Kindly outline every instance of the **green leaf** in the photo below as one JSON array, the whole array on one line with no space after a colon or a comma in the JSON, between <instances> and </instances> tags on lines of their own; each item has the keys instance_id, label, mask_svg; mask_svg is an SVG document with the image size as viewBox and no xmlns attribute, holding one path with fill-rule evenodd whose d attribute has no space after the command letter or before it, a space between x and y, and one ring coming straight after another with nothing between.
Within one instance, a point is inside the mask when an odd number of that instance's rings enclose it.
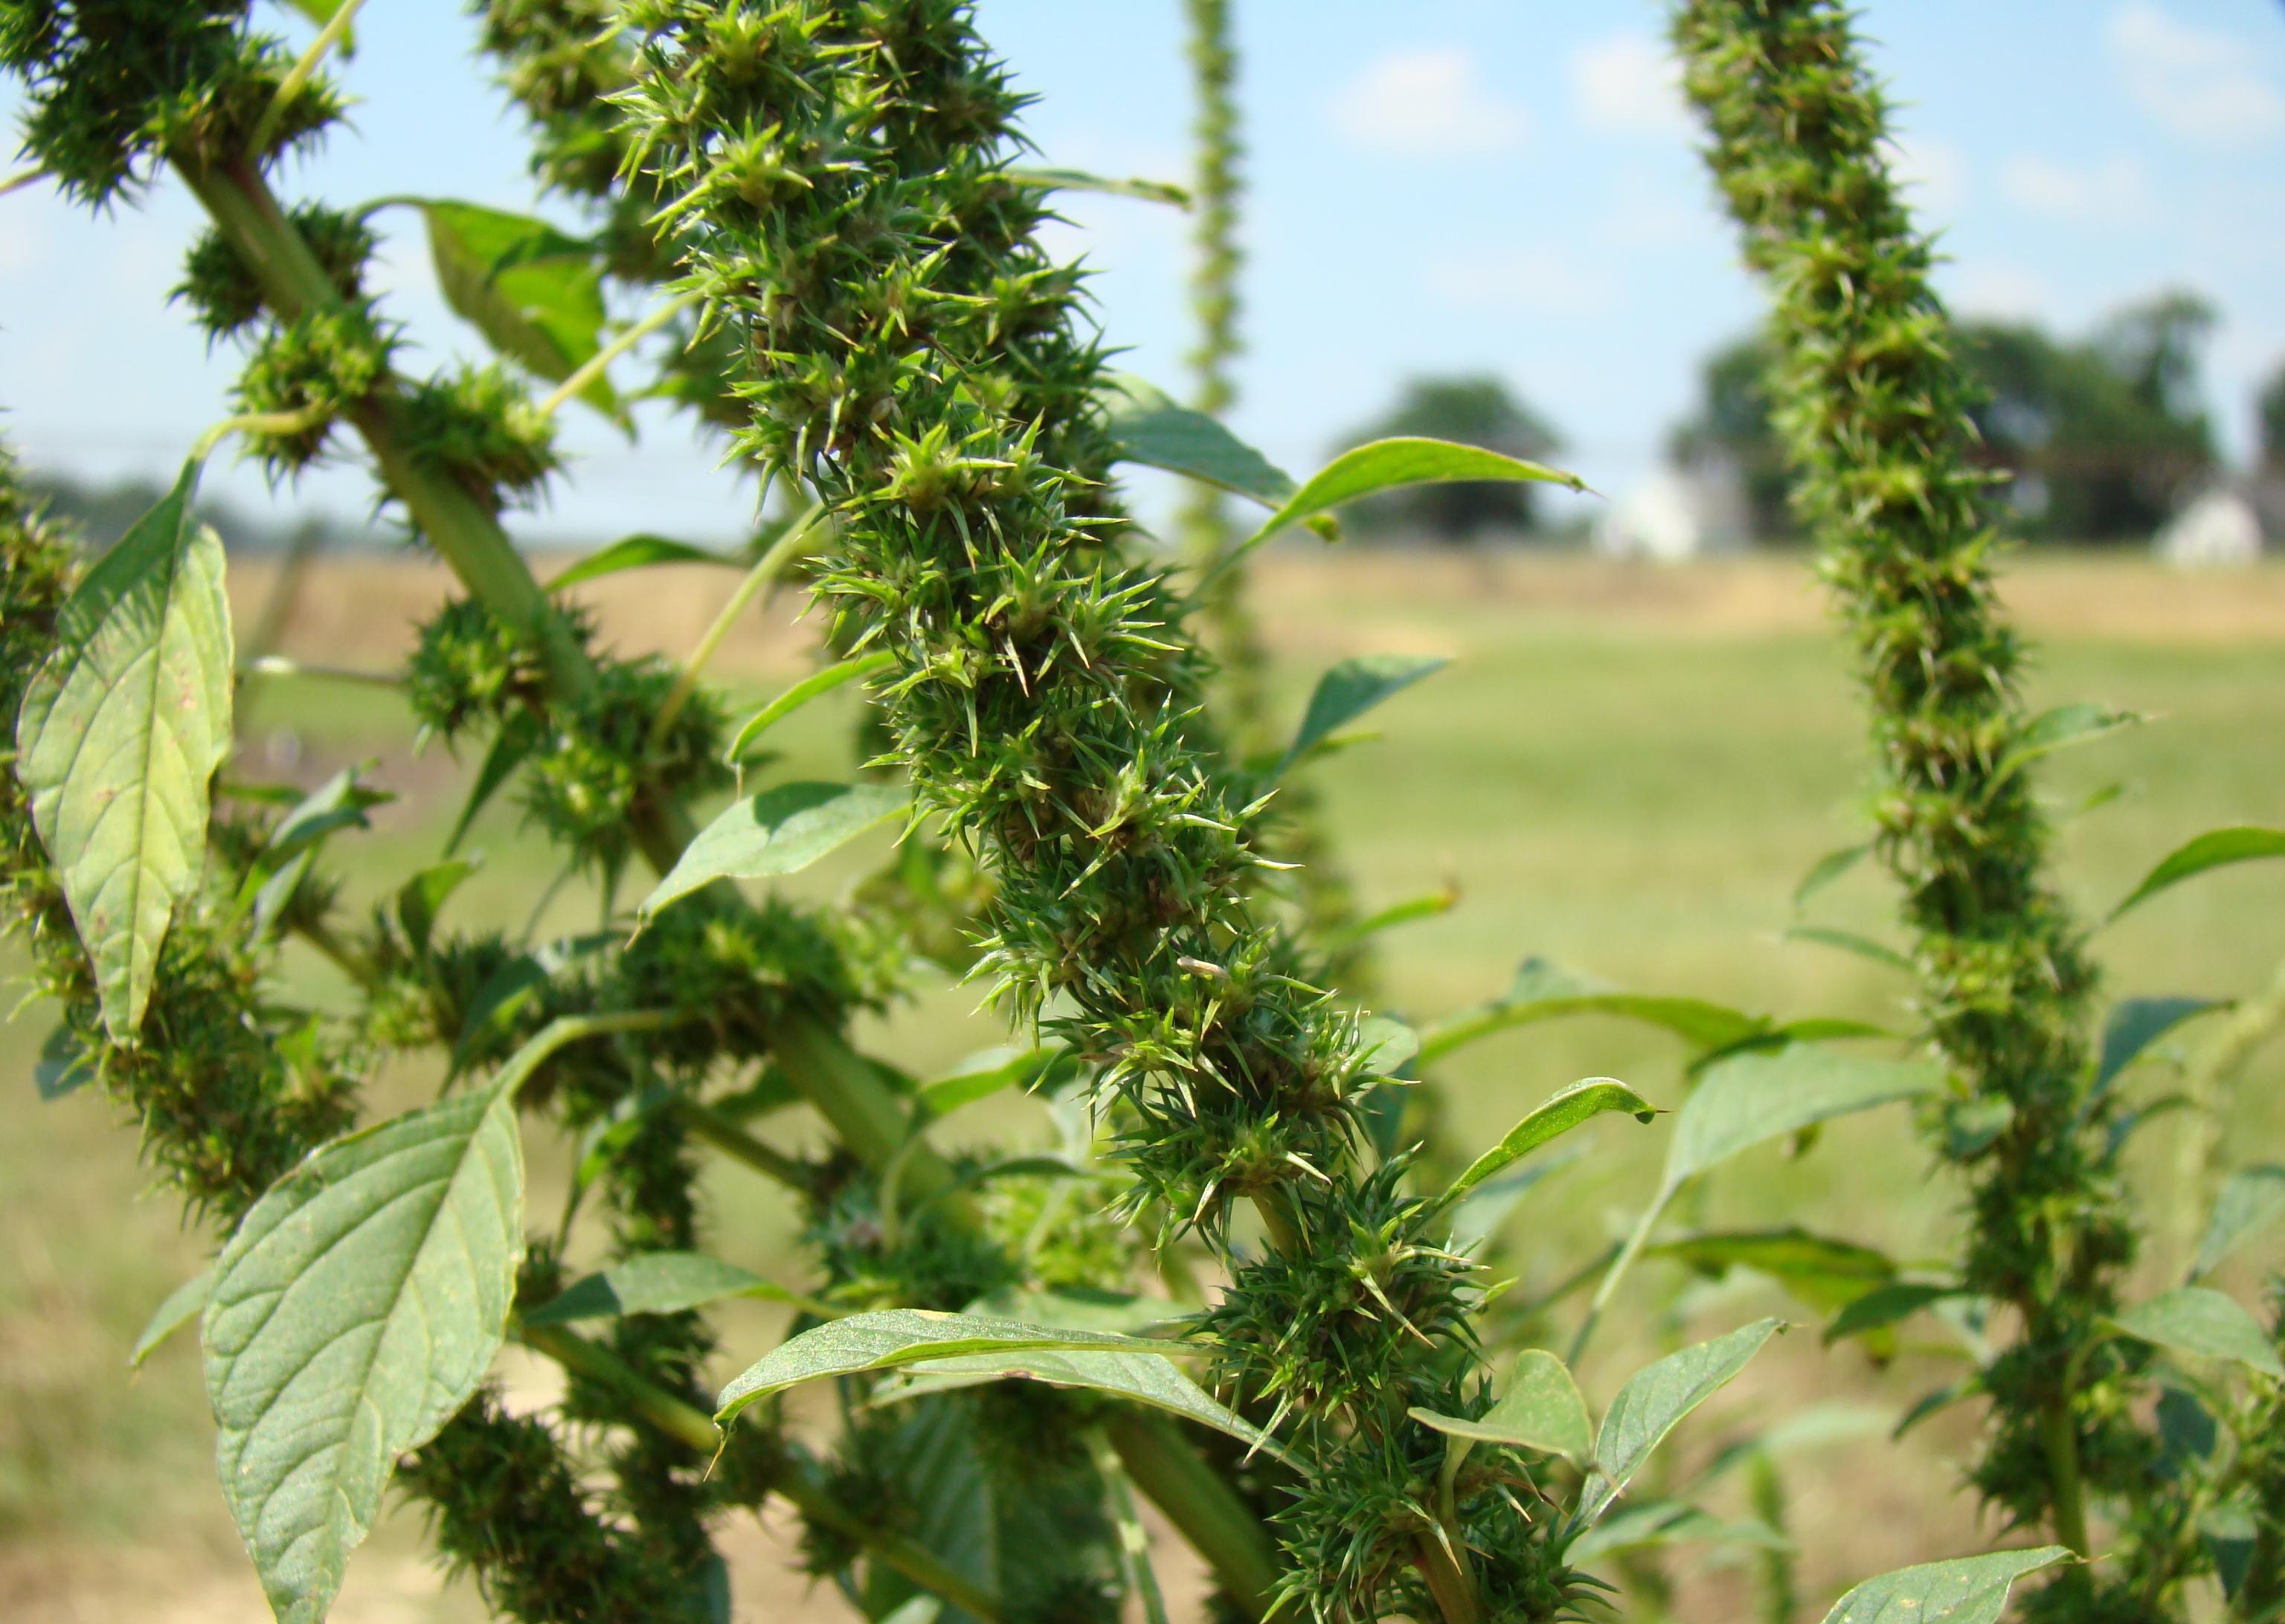
<instances>
[{"instance_id":1,"label":"green leaf","mask_svg":"<svg viewBox=\"0 0 2285 1624\"><path fill-rule=\"evenodd\" d=\"M1833 928L1818 926L1794 926L1784 931L1782 940L1811 942L1849 953L1888 967L1910 972L1912 968L1911 961L1904 953L1862 934Z\"/></svg>"},{"instance_id":2,"label":"green leaf","mask_svg":"<svg viewBox=\"0 0 2285 1624\"><path fill-rule=\"evenodd\" d=\"M1560 1091L1520 1120L1495 1147L1482 1154L1457 1178L1439 1200L1440 1208L1449 1206L1530 1151L1602 1113L1621 1110L1646 1125L1660 1112L1621 1082L1611 1079L1590 1078Z\"/></svg>"},{"instance_id":3,"label":"green leaf","mask_svg":"<svg viewBox=\"0 0 2285 1624\"><path fill-rule=\"evenodd\" d=\"M1525 960L1506 995L1430 1027L1423 1033L1422 1064L1468 1044L1510 1028L1576 1015L1606 1015L1640 1021L1676 1033L1698 1050L1723 1050L1765 1035L1771 1029L1766 1018L1694 999L1628 993L1571 973L1535 956Z\"/></svg>"},{"instance_id":4,"label":"green leaf","mask_svg":"<svg viewBox=\"0 0 2285 1624\"><path fill-rule=\"evenodd\" d=\"M890 666L895 659L891 653L884 650L828 666L794 684L747 720L725 752L725 760L734 765L764 732L816 697Z\"/></svg>"},{"instance_id":5,"label":"green leaf","mask_svg":"<svg viewBox=\"0 0 2285 1624\"><path fill-rule=\"evenodd\" d=\"M2107 1091L2115 1079L2159 1039L2194 1016L2219 1007L2215 1000L2178 997L2124 1000L2112 1008L2106 1022L2093 1091L2097 1097Z\"/></svg>"},{"instance_id":6,"label":"green leaf","mask_svg":"<svg viewBox=\"0 0 2285 1624\"><path fill-rule=\"evenodd\" d=\"M1608 1518L1573 1542L1565 1551L1565 1562L1581 1567L1617 1551L1693 1543L1745 1546L1770 1549L1791 1549L1794 1542L1755 1518L1727 1522L1684 1502L1658 1500L1630 1506Z\"/></svg>"},{"instance_id":7,"label":"green leaf","mask_svg":"<svg viewBox=\"0 0 2285 1624\"><path fill-rule=\"evenodd\" d=\"M1494 481L1559 483L1577 491L1587 488L1577 475L1478 447L1427 438L1401 437L1372 442L1343 453L1302 484L1238 550L1248 550L1292 525L1352 501L1394 489L1443 482Z\"/></svg>"},{"instance_id":8,"label":"green leaf","mask_svg":"<svg viewBox=\"0 0 2285 1624\"><path fill-rule=\"evenodd\" d=\"M2236 827L2209 831L2187 842L2157 864L2136 889L2110 911L2104 922L2112 922L2143 902L2174 885L2215 867L2255 859L2285 856L2285 830L2257 827Z\"/></svg>"},{"instance_id":9,"label":"green leaf","mask_svg":"<svg viewBox=\"0 0 2285 1624\"><path fill-rule=\"evenodd\" d=\"M1895 1276L1896 1265L1878 1250L1805 1231L1796 1226L1760 1230L1704 1233L1684 1237L1647 1249L1650 1255L1669 1257L1703 1273L1718 1275L1735 1267L1751 1269L1776 1280L1803 1302L1821 1312L1829 1312Z\"/></svg>"},{"instance_id":10,"label":"green leaf","mask_svg":"<svg viewBox=\"0 0 2285 1624\"><path fill-rule=\"evenodd\" d=\"M1137 178L1110 178L1074 169L1010 168L1003 172L1007 179L1020 185L1045 190L1086 192L1131 198L1187 208L1191 201L1187 189L1170 183Z\"/></svg>"},{"instance_id":11,"label":"green leaf","mask_svg":"<svg viewBox=\"0 0 2285 1624\"><path fill-rule=\"evenodd\" d=\"M566 1324L589 1319L678 1313L730 1298L753 1298L795 1304L804 1301L799 1296L738 1265L692 1251L659 1251L634 1256L574 1283L555 1298L522 1316L527 1325Z\"/></svg>"},{"instance_id":12,"label":"green leaf","mask_svg":"<svg viewBox=\"0 0 2285 1624\"><path fill-rule=\"evenodd\" d=\"M1595 1444L1595 1468L1582 1488L1577 1519L1584 1526L1598 1519L1653 1451L1679 1422L1734 1377L1784 1324L1772 1317L1671 1354L1637 1373L1620 1391L1605 1416Z\"/></svg>"},{"instance_id":13,"label":"green leaf","mask_svg":"<svg viewBox=\"0 0 2285 1624\"><path fill-rule=\"evenodd\" d=\"M431 942L436 916L450 895L475 870L476 864L467 859L453 859L419 870L398 888L396 914L408 943L416 953L426 953Z\"/></svg>"},{"instance_id":14,"label":"green leaf","mask_svg":"<svg viewBox=\"0 0 2285 1624\"><path fill-rule=\"evenodd\" d=\"M1351 946L1390 929L1413 922L1439 916L1451 911L1460 900L1460 892L1450 887L1401 901L1367 916L1339 933L1331 945L1341 947Z\"/></svg>"},{"instance_id":15,"label":"green leaf","mask_svg":"<svg viewBox=\"0 0 2285 1624\"><path fill-rule=\"evenodd\" d=\"M1813 864L1795 888L1792 900L1795 909L1802 907L1810 897L1826 887L1851 870L1873 850L1870 842L1840 849L1824 855Z\"/></svg>"},{"instance_id":16,"label":"green leaf","mask_svg":"<svg viewBox=\"0 0 2285 1624\"><path fill-rule=\"evenodd\" d=\"M54 1101L75 1091L97 1076L96 1062L67 1025L58 1024L43 1041L33 1073L36 1090L42 1101Z\"/></svg>"},{"instance_id":17,"label":"green leaf","mask_svg":"<svg viewBox=\"0 0 2285 1624\"><path fill-rule=\"evenodd\" d=\"M1391 1016L1373 1015L1360 1023L1357 1049L1358 1063L1370 1073L1387 1078L1404 1078L1421 1045L1417 1033L1408 1024Z\"/></svg>"},{"instance_id":18,"label":"green leaf","mask_svg":"<svg viewBox=\"0 0 2285 1624\"><path fill-rule=\"evenodd\" d=\"M2250 1313L2229 1296L2207 1287L2186 1286L2167 1292L2111 1317L2107 1322L2116 1330L2141 1341L2197 1356L2234 1360L2273 1377L2285 1377L2285 1362L2281 1362L2269 1336Z\"/></svg>"},{"instance_id":19,"label":"green leaf","mask_svg":"<svg viewBox=\"0 0 2285 1624\"><path fill-rule=\"evenodd\" d=\"M646 922L669 905L718 880L777 877L796 873L860 835L904 813L911 803L908 791L870 783L852 786L805 781L781 785L734 804L697 836L672 868L640 906L638 919Z\"/></svg>"},{"instance_id":20,"label":"green leaf","mask_svg":"<svg viewBox=\"0 0 2285 1624\"><path fill-rule=\"evenodd\" d=\"M919 1361L881 1389L872 1402L884 1405L966 1386L1002 1380L1033 1380L1051 1386L1088 1389L1130 1400L1203 1424L1284 1459L1283 1452L1257 1429L1201 1389L1159 1352L1095 1352L1065 1346L959 1354Z\"/></svg>"},{"instance_id":21,"label":"green leaf","mask_svg":"<svg viewBox=\"0 0 2285 1624\"><path fill-rule=\"evenodd\" d=\"M1824 1624L1996 1624L2003 1614L2013 1582L2026 1574L2076 1558L2065 1546L2046 1546L2030 1549L2006 1550L1904 1568L1863 1581L1845 1594L1826 1616Z\"/></svg>"},{"instance_id":22,"label":"green leaf","mask_svg":"<svg viewBox=\"0 0 2285 1624\"><path fill-rule=\"evenodd\" d=\"M1824 1333L1823 1340L1829 1345L1853 1336L1884 1330L1943 1300L1965 1294L1964 1288L1953 1283L1894 1282L1880 1286L1852 1300L1834 1317Z\"/></svg>"},{"instance_id":23,"label":"green leaf","mask_svg":"<svg viewBox=\"0 0 2285 1624\"><path fill-rule=\"evenodd\" d=\"M1563 1361L1543 1350L1527 1350L1519 1357L1499 1400L1480 1418L1453 1417L1415 1407L1409 1412L1415 1420L1453 1439L1526 1448L1562 1456L1583 1466L1588 1463L1592 1447L1592 1425L1584 1400Z\"/></svg>"},{"instance_id":24,"label":"green leaf","mask_svg":"<svg viewBox=\"0 0 2285 1624\"><path fill-rule=\"evenodd\" d=\"M1818 1045L1794 1044L1772 1051L1746 1051L1711 1066L1681 1108L1669 1149L1664 1183L1669 1190L1745 1149L1831 1118L1933 1092L1944 1081L1942 1067L1928 1061L1896 1061L1846 1055Z\"/></svg>"},{"instance_id":25,"label":"green leaf","mask_svg":"<svg viewBox=\"0 0 2285 1624\"><path fill-rule=\"evenodd\" d=\"M737 569L744 562L736 556L646 532L626 537L593 553L569 567L546 584L545 590L551 597L570 587L626 570L664 564L703 564Z\"/></svg>"},{"instance_id":26,"label":"green leaf","mask_svg":"<svg viewBox=\"0 0 2285 1624\"><path fill-rule=\"evenodd\" d=\"M540 988L577 961L616 945L623 939L617 931L605 931L558 940L522 954L502 965L481 985L470 1000L447 1074L458 1075L491 1033L506 1026Z\"/></svg>"},{"instance_id":27,"label":"green leaf","mask_svg":"<svg viewBox=\"0 0 2285 1624\"><path fill-rule=\"evenodd\" d=\"M139 1370L149 1357L183 1325L200 1316L211 1292L215 1275L211 1267L177 1286L162 1300L135 1341L128 1361L131 1369Z\"/></svg>"},{"instance_id":28,"label":"green leaf","mask_svg":"<svg viewBox=\"0 0 2285 1624\"><path fill-rule=\"evenodd\" d=\"M106 1031L121 1045L136 1041L173 906L194 890L203 864L210 809L209 781L232 746L233 650L221 542L190 510L200 465L186 463L174 489L92 567L57 615L54 647L27 684L15 725L16 773L30 797L34 823L59 871L64 895L95 974Z\"/></svg>"},{"instance_id":29,"label":"green leaf","mask_svg":"<svg viewBox=\"0 0 2285 1624\"><path fill-rule=\"evenodd\" d=\"M1190 1317L1186 1310L1169 1300L1097 1288L1075 1286L1034 1291L1003 1289L970 1305L964 1313L1056 1329L1133 1336L1140 1336L1187 1323Z\"/></svg>"},{"instance_id":30,"label":"green leaf","mask_svg":"<svg viewBox=\"0 0 2285 1624\"><path fill-rule=\"evenodd\" d=\"M535 741L529 730L511 726L497 733L480 766L469 795L448 835L443 849L448 858L461 844L478 813L533 750Z\"/></svg>"},{"instance_id":31,"label":"green leaf","mask_svg":"<svg viewBox=\"0 0 2285 1624\"><path fill-rule=\"evenodd\" d=\"M1319 679L1296 736L1272 776L1281 775L1336 731L1415 682L1441 668L1449 660L1440 656L1379 655L1352 657L1331 667Z\"/></svg>"},{"instance_id":32,"label":"green leaf","mask_svg":"<svg viewBox=\"0 0 2285 1624\"><path fill-rule=\"evenodd\" d=\"M2080 702L2046 710L2022 727L2000 759L1986 788L1987 795L2015 773L2055 751L2087 742L2144 720L2140 716L2098 702Z\"/></svg>"},{"instance_id":33,"label":"green leaf","mask_svg":"<svg viewBox=\"0 0 2285 1624\"><path fill-rule=\"evenodd\" d=\"M990 1051L963 1065L961 1070L923 1084L915 1094L917 1107L924 1120L934 1120L1010 1087L1029 1089L1066 1059L1066 1050L1043 1047L1018 1051L1004 1049Z\"/></svg>"},{"instance_id":34,"label":"green leaf","mask_svg":"<svg viewBox=\"0 0 2285 1624\"><path fill-rule=\"evenodd\" d=\"M511 1085L458 1095L325 1145L279 1181L246 1214L219 1259L202 1326L208 1391L218 1428L217 1463L224 1492L278 1617L287 1624L318 1624L339 1588L348 1555L366 1535L397 1456L427 1442L475 1391L502 1340L522 1250L522 1165Z\"/></svg>"},{"instance_id":35,"label":"green leaf","mask_svg":"<svg viewBox=\"0 0 2285 1624\"><path fill-rule=\"evenodd\" d=\"M801 1383L953 1358L1053 1351L1158 1353L1166 1345L1127 1337L1042 1326L980 1315L966 1315L924 1310L900 1309L854 1315L800 1333L752 1364L719 1393L715 1420L726 1425L748 1405Z\"/></svg>"},{"instance_id":36,"label":"green leaf","mask_svg":"<svg viewBox=\"0 0 2285 1624\"><path fill-rule=\"evenodd\" d=\"M271 834L249 870L235 904L240 910L250 908L255 934L262 938L291 900L326 839L345 828L370 828L367 810L393 799L393 795L360 785L357 776L364 768L354 766L338 772L292 807Z\"/></svg>"},{"instance_id":37,"label":"green leaf","mask_svg":"<svg viewBox=\"0 0 2285 1624\"><path fill-rule=\"evenodd\" d=\"M1577 1159L1575 1153L1561 1153L1543 1159L1519 1172L1481 1185L1449 1210L1449 1225L1455 1251L1472 1247L1489 1240L1506 1221L1524 1196L1538 1182Z\"/></svg>"},{"instance_id":38,"label":"green leaf","mask_svg":"<svg viewBox=\"0 0 2285 1624\"><path fill-rule=\"evenodd\" d=\"M395 200L419 208L425 218L438 286L453 311L476 327L495 350L549 381L561 382L601 350L606 318L601 257L593 243L571 237L542 219L456 200L410 198ZM607 377L600 374L581 391L581 397L612 419L624 421L624 410Z\"/></svg>"},{"instance_id":39,"label":"green leaf","mask_svg":"<svg viewBox=\"0 0 2285 1624\"><path fill-rule=\"evenodd\" d=\"M1129 373L1111 373L1095 397L1105 413L1105 429L1119 449L1119 459L1187 475L1275 509L1298 491L1295 482L1212 416L1183 407L1152 383Z\"/></svg>"},{"instance_id":40,"label":"green leaf","mask_svg":"<svg viewBox=\"0 0 2285 1624\"><path fill-rule=\"evenodd\" d=\"M2272 1165L2255 1165L2232 1173L2219 1194L2192 1271L2193 1278L2208 1274L2250 1236L2285 1217L2285 1168Z\"/></svg>"}]
</instances>

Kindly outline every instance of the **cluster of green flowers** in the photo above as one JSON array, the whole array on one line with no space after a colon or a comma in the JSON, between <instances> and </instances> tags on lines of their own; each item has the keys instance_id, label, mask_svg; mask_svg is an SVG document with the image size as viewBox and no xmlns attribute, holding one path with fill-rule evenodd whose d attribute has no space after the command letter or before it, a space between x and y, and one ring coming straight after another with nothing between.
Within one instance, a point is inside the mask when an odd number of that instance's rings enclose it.
<instances>
[{"instance_id":1,"label":"cluster of green flowers","mask_svg":"<svg viewBox=\"0 0 2285 1624\"><path fill-rule=\"evenodd\" d=\"M1329 1619L1439 1606L1450 1617L1551 1618L1567 1605L1572 1576L1503 1495L1498 1471L1463 1472L1449 1531L1431 1507L1444 1440L1405 1415L1415 1405L1472 1415L1486 1402L1468 1326L1469 1266L1431 1239L1427 1204L1402 1191L1400 1165L1361 1165L1357 1113L1377 1080L1347 1014L1248 894L1259 804L1244 804L1197 710L1204 662L1164 581L1125 555L1096 394L1104 348L1080 314L1081 279L1037 245L1047 203L1004 173L1020 102L957 0L750 5L731 0L631 0L624 13L640 45L629 164L655 169L672 187L693 287L735 341L751 419L740 443L772 474L811 484L828 502L843 539L821 586L861 646L892 651L897 669L881 689L896 753L924 804L981 852L999 883L985 964L1017 1020L1040 1022L1095 1067L1099 1096L1118 1105L1120 1155L1135 1176L1128 1205L1222 1247L1232 1283L1205 1322L1230 1389L1269 1408L1306 1462L1305 1484L1282 1519L1291 1597ZM1230 1247L1233 1209L1250 1201L1274 1242L1257 1256Z\"/></svg>"},{"instance_id":2,"label":"cluster of green flowers","mask_svg":"<svg viewBox=\"0 0 2285 1624\"><path fill-rule=\"evenodd\" d=\"M2194 1512L2217 1496L2203 1458L2182 1458L2139 1419L2148 1350L2109 1338L2104 1325L2139 1241L2118 1185L2119 1093L2095 1087L2088 1034L2095 980L2079 927L2047 884L2048 830L2023 765L2030 721L2019 693L2024 652L1997 601L1988 475L1973 459L1972 389L1929 279L1934 250L1912 222L1886 156L1887 100L1863 67L1849 12L1834 0L1684 0L1675 20L1690 93L1707 119L1712 171L1745 233L1747 256L1775 290L1773 399L1794 470L1794 500L1821 544L1820 562L1854 634L1881 773L1873 804L1881 851L1901 886L1928 1035L1960 1084L1929 1123L1931 1144L1967 1181L1969 1226L1959 1283L2018 1315L2019 1331L1981 1375L1991 1421L1972 1481L2018 1526L2045 1526L2084 1554L2090 1495L2120 1509L2115 1560L2068 1573L2030 1604L2037 1614L2086 1621L2174 1616L2185 1581L2211 1568ZM2260 1462L2241 1457L2231 1472L2260 1474Z\"/></svg>"}]
</instances>

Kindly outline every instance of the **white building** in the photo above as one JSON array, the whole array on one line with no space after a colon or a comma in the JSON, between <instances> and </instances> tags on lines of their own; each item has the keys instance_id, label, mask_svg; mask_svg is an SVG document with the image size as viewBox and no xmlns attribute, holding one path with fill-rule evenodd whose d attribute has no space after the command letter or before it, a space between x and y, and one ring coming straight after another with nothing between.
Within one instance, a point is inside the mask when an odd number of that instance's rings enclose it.
<instances>
[{"instance_id":1,"label":"white building","mask_svg":"<svg viewBox=\"0 0 2285 1624\"><path fill-rule=\"evenodd\" d=\"M1593 550L1601 556L1674 561L1741 550L1750 542L1741 486L1734 470L1724 463L1687 468L1662 467L1609 505L1597 519L1592 534Z\"/></svg>"},{"instance_id":2,"label":"white building","mask_svg":"<svg viewBox=\"0 0 2285 1624\"><path fill-rule=\"evenodd\" d=\"M2190 501L2162 529L2153 543L2154 552L2167 563L2181 568L2232 568L2250 566L2260 559L2263 549L2262 526L2252 502L2236 490L2217 486Z\"/></svg>"}]
</instances>

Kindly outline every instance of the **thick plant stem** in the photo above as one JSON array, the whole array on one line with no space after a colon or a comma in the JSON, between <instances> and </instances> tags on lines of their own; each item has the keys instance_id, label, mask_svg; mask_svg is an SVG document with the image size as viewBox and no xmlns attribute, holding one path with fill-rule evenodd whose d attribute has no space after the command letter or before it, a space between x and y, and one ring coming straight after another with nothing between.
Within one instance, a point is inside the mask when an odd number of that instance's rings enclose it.
<instances>
[{"instance_id":1,"label":"thick plant stem","mask_svg":"<svg viewBox=\"0 0 2285 1624\"><path fill-rule=\"evenodd\" d=\"M1276 1559L1258 1521L1229 1483L1177 1434L1171 1422L1124 1407L1109 1416L1103 1429L1134 1485L1157 1505L1212 1568L1226 1592L1256 1620L1267 1618L1272 1604L1276 1579Z\"/></svg>"},{"instance_id":2,"label":"thick plant stem","mask_svg":"<svg viewBox=\"0 0 2285 1624\"><path fill-rule=\"evenodd\" d=\"M2046 1448L2053 1483L2052 1520L2057 1540L2083 1559L2092 1555L2079 1469L2077 1425L2071 1412L2069 1394L2066 1390L2050 1400L2044 1419Z\"/></svg>"}]
</instances>

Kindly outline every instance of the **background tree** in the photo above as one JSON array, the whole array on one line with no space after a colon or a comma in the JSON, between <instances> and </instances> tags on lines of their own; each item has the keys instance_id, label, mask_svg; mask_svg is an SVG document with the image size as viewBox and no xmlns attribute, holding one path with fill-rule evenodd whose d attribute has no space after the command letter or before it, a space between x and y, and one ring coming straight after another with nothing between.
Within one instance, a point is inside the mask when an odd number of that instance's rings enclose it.
<instances>
[{"instance_id":1,"label":"background tree","mask_svg":"<svg viewBox=\"0 0 2285 1624\"><path fill-rule=\"evenodd\" d=\"M1757 333L1731 341L1706 358L1700 368L1701 403L1697 412L1675 428L1669 438L1669 456L1679 463L1727 462L1738 471L1753 536L1770 539L1791 537L1795 530L1787 502L1788 483L1771 423L1764 381L1771 356L1766 339Z\"/></svg>"},{"instance_id":2,"label":"background tree","mask_svg":"<svg viewBox=\"0 0 2285 1624\"><path fill-rule=\"evenodd\" d=\"M1408 381L1390 411L1342 439L1340 449L1382 438L1416 435L1460 442L1526 459L1541 460L1561 448L1560 437L1551 425L1492 375L1417 378ZM1469 545L1489 535L1530 530L1535 521L1534 492L1519 483L1464 482L1414 488L1358 504L1347 522L1357 535L1372 538L1425 539L1445 545Z\"/></svg>"},{"instance_id":3,"label":"background tree","mask_svg":"<svg viewBox=\"0 0 2285 1624\"><path fill-rule=\"evenodd\" d=\"M2285 474L2285 365L2281 365L2264 387L2258 402L2261 467L2269 474Z\"/></svg>"}]
</instances>

